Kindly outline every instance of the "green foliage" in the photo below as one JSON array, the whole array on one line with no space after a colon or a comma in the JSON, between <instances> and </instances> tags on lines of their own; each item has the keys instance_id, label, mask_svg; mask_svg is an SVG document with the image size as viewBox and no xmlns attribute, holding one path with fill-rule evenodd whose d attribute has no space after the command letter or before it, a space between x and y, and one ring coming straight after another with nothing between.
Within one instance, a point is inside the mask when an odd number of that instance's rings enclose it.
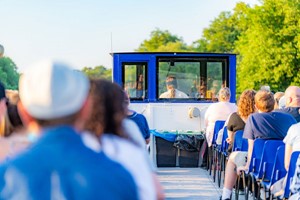
<instances>
[{"instance_id":1,"label":"green foliage","mask_svg":"<svg viewBox=\"0 0 300 200\"><path fill-rule=\"evenodd\" d=\"M300 25L299 21L300 17L300 4L299 0L265 0L262 6L256 7L249 12L248 29L244 32L236 43L236 48L240 55L238 63L238 91L243 91L244 89L251 88L257 89L262 85L266 84L271 86L272 90L279 91L283 91L290 85L300 85L299 66L300 57L299 52L299 43Z\"/></svg>"},{"instance_id":2,"label":"green foliage","mask_svg":"<svg viewBox=\"0 0 300 200\"><path fill-rule=\"evenodd\" d=\"M259 89L261 85L270 85L271 89L275 91L283 91L290 85L300 85L300 73L298 73L300 66L300 56L299 52L300 46L300 0L260 0L261 4L254 7L250 7L244 3L238 3L232 12L223 12L215 19L211 23L209 27L204 30L201 38L188 46L181 39L167 31L162 31L158 29L152 32L149 40L144 40L137 50L141 52L170 51L191 51L206 52L233 53L237 53L237 95L246 89Z\"/></svg>"},{"instance_id":3,"label":"green foliage","mask_svg":"<svg viewBox=\"0 0 300 200\"><path fill-rule=\"evenodd\" d=\"M187 46L183 41L182 39L175 35L173 35L168 31L163 31L159 29L155 29L157 30L152 31L149 40L144 40L143 42L136 51L141 52L165 52L184 51L188 51L188 47Z\"/></svg>"},{"instance_id":4,"label":"green foliage","mask_svg":"<svg viewBox=\"0 0 300 200\"><path fill-rule=\"evenodd\" d=\"M110 69L108 69L101 65L102 66L97 66L93 68L89 67L84 67L82 70L82 72L88 76L88 77L93 79L102 78L109 80L112 80L112 70Z\"/></svg>"},{"instance_id":5,"label":"green foliage","mask_svg":"<svg viewBox=\"0 0 300 200\"><path fill-rule=\"evenodd\" d=\"M5 85L6 89L10 89L17 90L18 88L19 74L17 71L17 67L15 63L8 57L1 57L0 60L0 81Z\"/></svg>"},{"instance_id":6,"label":"green foliage","mask_svg":"<svg viewBox=\"0 0 300 200\"><path fill-rule=\"evenodd\" d=\"M200 39L193 44L195 51L205 52L228 53L234 53L235 42L241 33L241 31L238 25L239 20L240 22L241 17L239 13L233 14L229 12L223 12L215 19L214 19L208 28L204 29L202 39ZM244 8L246 5L242 3L239 4L240 9Z\"/></svg>"}]
</instances>

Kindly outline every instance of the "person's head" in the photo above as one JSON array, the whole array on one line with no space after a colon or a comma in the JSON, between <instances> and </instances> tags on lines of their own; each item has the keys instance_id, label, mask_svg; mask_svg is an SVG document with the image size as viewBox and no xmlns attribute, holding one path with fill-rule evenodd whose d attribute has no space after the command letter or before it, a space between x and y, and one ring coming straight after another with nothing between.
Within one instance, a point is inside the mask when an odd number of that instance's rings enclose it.
<instances>
[{"instance_id":1,"label":"person's head","mask_svg":"<svg viewBox=\"0 0 300 200\"><path fill-rule=\"evenodd\" d=\"M4 53L4 48L0 43L0 58L3 57Z\"/></svg>"},{"instance_id":2,"label":"person's head","mask_svg":"<svg viewBox=\"0 0 300 200\"><path fill-rule=\"evenodd\" d=\"M257 92L255 96L255 105L259 112L271 112L274 108L274 106L275 102L274 97L272 93L265 90L261 90Z\"/></svg>"},{"instance_id":3,"label":"person's head","mask_svg":"<svg viewBox=\"0 0 300 200\"><path fill-rule=\"evenodd\" d=\"M279 102L281 97L284 96L284 92L276 92L274 95L275 102L274 107L274 109L279 109Z\"/></svg>"},{"instance_id":4,"label":"person's head","mask_svg":"<svg viewBox=\"0 0 300 200\"><path fill-rule=\"evenodd\" d=\"M17 106L19 99L19 97L18 92L10 90L6 90L6 95L8 99L7 108L4 119L5 121L5 127L4 136L8 136L14 132L19 132L23 130L24 128L23 124L21 120Z\"/></svg>"},{"instance_id":5,"label":"person's head","mask_svg":"<svg viewBox=\"0 0 300 200\"><path fill-rule=\"evenodd\" d=\"M166 81L167 89L176 89L177 87L177 81L176 76L172 75L168 75L170 76L167 76Z\"/></svg>"},{"instance_id":6,"label":"person's head","mask_svg":"<svg viewBox=\"0 0 300 200\"><path fill-rule=\"evenodd\" d=\"M15 132L18 132L23 131L24 128L23 123L20 117L18 109L16 104L9 103L7 107L7 110L5 118L5 135L3 136L8 136Z\"/></svg>"},{"instance_id":7,"label":"person's head","mask_svg":"<svg viewBox=\"0 0 300 200\"><path fill-rule=\"evenodd\" d=\"M40 127L63 125L71 125L78 129L82 128L86 119L90 114L90 99L88 98L89 92L89 82L87 77L83 73L76 71L70 67L60 62L45 61L36 64L27 69L20 78L19 84L20 106L18 105L21 117L26 119L31 118L38 123Z\"/></svg>"},{"instance_id":8,"label":"person's head","mask_svg":"<svg viewBox=\"0 0 300 200\"><path fill-rule=\"evenodd\" d=\"M282 96L279 100L278 107L279 105L279 109L281 109L285 108L286 104L286 100L285 96Z\"/></svg>"},{"instance_id":9,"label":"person's head","mask_svg":"<svg viewBox=\"0 0 300 200\"><path fill-rule=\"evenodd\" d=\"M224 87L220 89L218 95L218 100L221 102L228 102L230 100L231 94L230 89L228 87Z\"/></svg>"},{"instance_id":10,"label":"person's head","mask_svg":"<svg viewBox=\"0 0 300 200\"><path fill-rule=\"evenodd\" d=\"M238 102L237 107L238 105L238 112L241 117L247 119L249 115L255 112L256 111L255 104L255 99L256 91L252 90L245 90L241 95Z\"/></svg>"},{"instance_id":11,"label":"person's head","mask_svg":"<svg viewBox=\"0 0 300 200\"><path fill-rule=\"evenodd\" d=\"M6 95L9 102L13 104L17 104L17 103L19 100L19 94L17 90L6 90Z\"/></svg>"},{"instance_id":12,"label":"person's head","mask_svg":"<svg viewBox=\"0 0 300 200\"><path fill-rule=\"evenodd\" d=\"M271 89L269 85L265 85L261 86L260 90L264 90L268 92L271 92Z\"/></svg>"},{"instance_id":13,"label":"person's head","mask_svg":"<svg viewBox=\"0 0 300 200\"><path fill-rule=\"evenodd\" d=\"M286 90L284 95L285 97L286 103L286 107L299 107L300 105L300 88L297 86L289 86Z\"/></svg>"},{"instance_id":14,"label":"person's head","mask_svg":"<svg viewBox=\"0 0 300 200\"><path fill-rule=\"evenodd\" d=\"M122 137L125 137L125 133L122 126L122 122L126 115L127 111L126 106L124 102L125 97L125 93L119 85L103 79L98 79L96 80L91 80L91 87L90 94L93 100L93 109L90 118L86 124L85 129L99 136L100 136L104 133L111 134L115 134Z\"/></svg>"}]
</instances>

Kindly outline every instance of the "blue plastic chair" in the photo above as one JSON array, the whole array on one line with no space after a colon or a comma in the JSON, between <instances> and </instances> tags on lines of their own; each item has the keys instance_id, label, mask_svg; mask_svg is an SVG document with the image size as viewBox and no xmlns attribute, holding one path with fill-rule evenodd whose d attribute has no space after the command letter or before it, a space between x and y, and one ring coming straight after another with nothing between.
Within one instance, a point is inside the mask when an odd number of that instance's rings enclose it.
<instances>
[{"instance_id":1,"label":"blue plastic chair","mask_svg":"<svg viewBox=\"0 0 300 200\"><path fill-rule=\"evenodd\" d=\"M223 127L225 123L225 121L223 120L217 120L215 123L213 136L212 145L208 150L208 165L209 173L211 176L212 170L213 167L215 172L217 162L216 159L217 159L216 142L218 135L219 129L220 131ZM214 172L213 179L215 183L215 174Z\"/></svg>"},{"instance_id":2,"label":"blue plastic chair","mask_svg":"<svg viewBox=\"0 0 300 200\"><path fill-rule=\"evenodd\" d=\"M235 132L234 140L233 145L233 146L232 150L235 151L247 151L248 149L248 140L244 138L243 137L243 130L239 130Z\"/></svg>"},{"instance_id":3,"label":"blue plastic chair","mask_svg":"<svg viewBox=\"0 0 300 200\"><path fill-rule=\"evenodd\" d=\"M276 154L278 147L284 145L283 141L281 140L267 140L264 145L261 160L258 171L257 173L253 173L254 181L253 183L257 183L257 185L259 189L257 194L257 198L260 199L260 182L261 180L270 181L272 173L275 160ZM265 191L265 198L266 196L266 189Z\"/></svg>"},{"instance_id":4,"label":"blue plastic chair","mask_svg":"<svg viewBox=\"0 0 300 200\"><path fill-rule=\"evenodd\" d=\"M289 167L288 171L286 184L284 192L284 198L287 199L288 199L291 193L290 190L290 184L294 175L296 167L297 160L300 154L300 151L295 151L297 152L293 152L291 156Z\"/></svg>"},{"instance_id":5,"label":"blue plastic chair","mask_svg":"<svg viewBox=\"0 0 300 200\"><path fill-rule=\"evenodd\" d=\"M265 194L265 198L268 191L270 197L270 188L274 183L282 178L286 175L286 169L285 171L284 161L285 145L282 145L278 147L277 150L275 157L273 166L272 171L271 177L265 176L263 180L260 183L260 185L264 188Z\"/></svg>"},{"instance_id":6,"label":"blue plastic chair","mask_svg":"<svg viewBox=\"0 0 300 200\"><path fill-rule=\"evenodd\" d=\"M247 188L245 185L246 191L246 199L248 199L249 195L249 190L251 184L252 186L252 192L253 194L257 193L257 187L255 187L254 181L255 181L254 177L258 172L260 164L262 153L263 148L265 143L267 140L263 139L255 139L254 142L253 150L251 158L250 163L248 174L248 179ZM243 176L243 180L245 180L245 177L246 175L244 171L242 175ZM239 188L239 184L238 182L238 186ZM255 195L252 196L255 197ZM239 176L238 178L240 178Z\"/></svg>"},{"instance_id":7,"label":"blue plastic chair","mask_svg":"<svg viewBox=\"0 0 300 200\"><path fill-rule=\"evenodd\" d=\"M221 155L217 158L221 158L217 160L221 161L218 164L218 185L220 188L222 176L223 171L225 171L226 159L228 156L228 149L229 145L226 140L228 137L228 133L226 125L224 128L222 139L222 144L220 146L219 151L219 155Z\"/></svg>"}]
</instances>

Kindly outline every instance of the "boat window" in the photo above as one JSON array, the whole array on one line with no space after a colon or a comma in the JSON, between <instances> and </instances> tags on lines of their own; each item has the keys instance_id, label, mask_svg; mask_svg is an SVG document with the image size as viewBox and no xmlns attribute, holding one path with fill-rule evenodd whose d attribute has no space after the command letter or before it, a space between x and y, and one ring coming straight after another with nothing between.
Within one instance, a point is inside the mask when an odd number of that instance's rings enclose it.
<instances>
[{"instance_id":1,"label":"boat window","mask_svg":"<svg viewBox=\"0 0 300 200\"><path fill-rule=\"evenodd\" d=\"M146 69L147 63L123 63L123 77L124 89L128 94L130 98L130 99L141 100L147 98L147 92L146 73Z\"/></svg>"},{"instance_id":2,"label":"boat window","mask_svg":"<svg viewBox=\"0 0 300 200\"><path fill-rule=\"evenodd\" d=\"M159 58L158 63L157 78L158 86L157 95L160 100L168 99L169 100L173 98L175 99L188 100L186 99L212 100L216 100L218 96L218 92L221 87L228 86L226 80L228 79L226 70L228 70L227 65L226 59L181 58Z\"/></svg>"}]
</instances>

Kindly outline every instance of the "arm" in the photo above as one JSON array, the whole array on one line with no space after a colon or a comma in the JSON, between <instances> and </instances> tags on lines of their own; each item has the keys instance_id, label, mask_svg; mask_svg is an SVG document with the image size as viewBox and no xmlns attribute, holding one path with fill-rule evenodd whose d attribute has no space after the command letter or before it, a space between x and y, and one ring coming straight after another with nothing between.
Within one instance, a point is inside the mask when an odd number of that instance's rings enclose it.
<instances>
[{"instance_id":1,"label":"arm","mask_svg":"<svg viewBox=\"0 0 300 200\"><path fill-rule=\"evenodd\" d=\"M292 153L292 146L288 144L285 145L285 150L284 163L285 169L288 171L289 166L290 162L291 155Z\"/></svg>"},{"instance_id":2,"label":"arm","mask_svg":"<svg viewBox=\"0 0 300 200\"><path fill-rule=\"evenodd\" d=\"M226 140L227 143L232 144L233 143L233 139L234 133L233 131L229 131L227 128L228 136Z\"/></svg>"},{"instance_id":3,"label":"arm","mask_svg":"<svg viewBox=\"0 0 300 200\"><path fill-rule=\"evenodd\" d=\"M245 166L246 169L249 169L250 164L253 150L254 142L254 140L250 139L248 139L248 149L247 162Z\"/></svg>"},{"instance_id":4,"label":"arm","mask_svg":"<svg viewBox=\"0 0 300 200\"><path fill-rule=\"evenodd\" d=\"M243 171L248 171L249 169L250 164L253 150L254 142L254 140L250 139L248 139L248 151L247 158L247 162L245 166L238 167L237 172L237 174L240 174L242 170Z\"/></svg>"}]
</instances>

